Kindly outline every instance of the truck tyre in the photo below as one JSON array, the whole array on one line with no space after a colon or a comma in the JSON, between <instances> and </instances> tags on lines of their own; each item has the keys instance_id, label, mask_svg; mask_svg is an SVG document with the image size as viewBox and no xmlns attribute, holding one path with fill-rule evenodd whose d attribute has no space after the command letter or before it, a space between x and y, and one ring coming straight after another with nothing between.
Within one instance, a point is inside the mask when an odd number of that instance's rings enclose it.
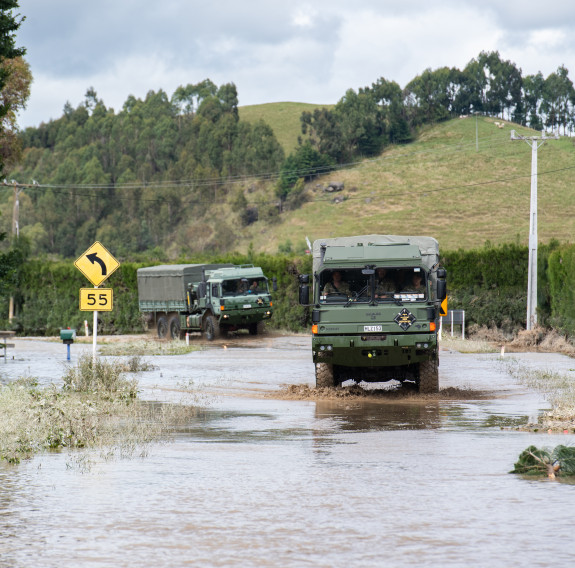
<instances>
[{"instance_id":1,"label":"truck tyre","mask_svg":"<svg viewBox=\"0 0 575 568\"><path fill-rule=\"evenodd\" d=\"M205 320L204 325L205 338L211 341L220 337L220 328L219 323L216 318L212 315L208 315Z\"/></svg>"},{"instance_id":2,"label":"truck tyre","mask_svg":"<svg viewBox=\"0 0 575 568\"><path fill-rule=\"evenodd\" d=\"M173 315L169 318L168 325L168 331L170 339L179 339L181 331L180 324L180 320L179 315Z\"/></svg>"},{"instance_id":3,"label":"truck tyre","mask_svg":"<svg viewBox=\"0 0 575 568\"><path fill-rule=\"evenodd\" d=\"M264 321L260 321L260 322L250 324L248 329L250 335L261 335L264 331L265 327L265 323Z\"/></svg>"},{"instance_id":4,"label":"truck tyre","mask_svg":"<svg viewBox=\"0 0 575 568\"><path fill-rule=\"evenodd\" d=\"M333 365L328 363L316 363L315 366L316 384L316 388L332 387L336 386L336 381L335 381Z\"/></svg>"},{"instance_id":5,"label":"truck tyre","mask_svg":"<svg viewBox=\"0 0 575 568\"><path fill-rule=\"evenodd\" d=\"M439 393L438 361L434 359L426 361L420 363L419 374L419 392L423 394Z\"/></svg>"},{"instance_id":6,"label":"truck tyre","mask_svg":"<svg viewBox=\"0 0 575 568\"><path fill-rule=\"evenodd\" d=\"M162 339L166 338L166 337L168 333L168 322L166 316L161 315L157 320L156 329L157 327L157 333L159 338Z\"/></svg>"}]
</instances>

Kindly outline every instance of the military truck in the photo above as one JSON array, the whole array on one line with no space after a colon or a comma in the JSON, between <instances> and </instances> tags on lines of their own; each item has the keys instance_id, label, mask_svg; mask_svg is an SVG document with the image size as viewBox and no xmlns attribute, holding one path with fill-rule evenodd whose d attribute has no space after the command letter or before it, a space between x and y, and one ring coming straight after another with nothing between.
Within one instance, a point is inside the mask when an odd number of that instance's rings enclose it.
<instances>
[{"instance_id":1,"label":"military truck","mask_svg":"<svg viewBox=\"0 0 575 568\"><path fill-rule=\"evenodd\" d=\"M178 338L185 332L203 332L208 340L214 340L230 331L246 328L253 336L263 331L264 322L272 317L273 309L268 280L260 268L252 265L212 264L177 264L139 268L137 274L140 313L146 314L149 327L155 327L159 338ZM277 289L275 277L272 288Z\"/></svg>"},{"instance_id":2,"label":"military truck","mask_svg":"<svg viewBox=\"0 0 575 568\"><path fill-rule=\"evenodd\" d=\"M338 386L351 378L356 382L385 382L393 379L402 382L414 383L421 393L433 393L439 390L438 368L439 362L437 336L440 305L446 297L446 271L439 266L439 243L432 237L385 235L364 235L364 236L318 239L313 244L312 300L310 304L310 275L300 275L300 304L312 306L312 349L317 387Z\"/></svg>"}]
</instances>

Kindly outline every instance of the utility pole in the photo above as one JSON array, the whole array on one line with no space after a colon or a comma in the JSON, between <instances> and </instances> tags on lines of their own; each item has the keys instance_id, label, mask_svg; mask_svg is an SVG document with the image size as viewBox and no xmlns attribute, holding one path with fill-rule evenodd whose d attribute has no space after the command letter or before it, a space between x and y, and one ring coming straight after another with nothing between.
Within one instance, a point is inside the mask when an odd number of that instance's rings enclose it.
<instances>
[{"instance_id":1,"label":"utility pole","mask_svg":"<svg viewBox=\"0 0 575 568\"><path fill-rule=\"evenodd\" d=\"M21 189L16 181L12 180L14 195L12 229L13 238L18 239L19 237L19 194ZM10 295L9 302L9 310L8 317L10 324L14 317L14 297Z\"/></svg>"},{"instance_id":2,"label":"utility pole","mask_svg":"<svg viewBox=\"0 0 575 568\"><path fill-rule=\"evenodd\" d=\"M550 139L559 140L558 132L552 137L546 137L544 130L540 136L535 136L527 137L516 134L515 130L511 130L511 140L523 140L532 147L531 179L530 217L529 240L528 279L527 306L527 313L526 330L532 330L537 325L537 249L538 245L537 226L537 149Z\"/></svg>"},{"instance_id":3,"label":"utility pole","mask_svg":"<svg viewBox=\"0 0 575 568\"><path fill-rule=\"evenodd\" d=\"M21 190L17 182L12 180L14 195L13 212L12 227L12 231L13 235L17 238L19 237L19 194Z\"/></svg>"},{"instance_id":4,"label":"utility pole","mask_svg":"<svg viewBox=\"0 0 575 568\"><path fill-rule=\"evenodd\" d=\"M475 120L476 138L476 152L480 151L479 150L478 141L478 128L477 115L477 111L474 111L475 116Z\"/></svg>"}]
</instances>

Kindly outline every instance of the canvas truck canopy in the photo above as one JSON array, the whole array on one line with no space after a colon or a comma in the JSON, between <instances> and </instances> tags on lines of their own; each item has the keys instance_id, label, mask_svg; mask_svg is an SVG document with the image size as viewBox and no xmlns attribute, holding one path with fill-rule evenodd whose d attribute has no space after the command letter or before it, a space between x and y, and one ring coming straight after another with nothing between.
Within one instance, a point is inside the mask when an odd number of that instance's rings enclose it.
<instances>
[{"instance_id":1,"label":"canvas truck canopy","mask_svg":"<svg viewBox=\"0 0 575 568\"><path fill-rule=\"evenodd\" d=\"M380 235L371 234L373 235L366 235L320 239L315 240L313 244L313 268L314 272L320 271L323 260L322 246L347 248L347 258L368 259L370 254L369 251L372 246L379 246L383 247L392 244L398 244L415 245L419 250L424 265L429 269L439 262L439 243L434 237L416 236ZM405 250L407 255L411 254L410 247ZM395 257L396 253L390 253L390 257ZM378 252L377 257L383 256ZM355 251L353 247L358 247Z\"/></svg>"},{"instance_id":2,"label":"canvas truck canopy","mask_svg":"<svg viewBox=\"0 0 575 568\"><path fill-rule=\"evenodd\" d=\"M203 271L206 271L206 278L209 278L209 271L228 266L234 266L231 264L175 264L173 265L160 265L151 267L141 268L137 270L138 291L140 301L185 301L187 286L192 283L201 282Z\"/></svg>"}]
</instances>

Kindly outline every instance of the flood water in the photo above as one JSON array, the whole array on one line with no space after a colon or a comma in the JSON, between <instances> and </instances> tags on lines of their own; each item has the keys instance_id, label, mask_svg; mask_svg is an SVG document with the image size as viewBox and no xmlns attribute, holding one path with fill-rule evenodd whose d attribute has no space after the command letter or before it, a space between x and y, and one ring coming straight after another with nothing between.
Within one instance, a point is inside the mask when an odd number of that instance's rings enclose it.
<instances>
[{"instance_id":1,"label":"flood water","mask_svg":"<svg viewBox=\"0 0 575 568\"><path fill-rule=\"evenodd\" d=\"M151 400L172 400L180 383L191 380L211 401L170 443L153 445L145 458L100 460L87 472L72 466L69 452L45 454L13 467L0 461L0 567L58 566L137 567L224 566L338 567L407 566L569 566L575 561L573 542L575 485L545 479L530 480L508 473L522 450L531 445L552 447L573 442L572 435L520 432L508 427L534 419L547 404L506 375L498 354L473 355L441 351L440 386L483 392L484 396L422 400L343 399L325 401L280 399L283 384L314 384L308 336L250 338L209 345L205 350L182 356L153 357L156 370L141 374L142 396ZM15 360L0 361L0 377L6 382L26 373L57 381L67 354L62 344L16 339ZM525 365L575 374L575 362L562 355L514 354ZM92 347L72 346L72 363L81 351Z\"/></svg>"}]
</instances>

